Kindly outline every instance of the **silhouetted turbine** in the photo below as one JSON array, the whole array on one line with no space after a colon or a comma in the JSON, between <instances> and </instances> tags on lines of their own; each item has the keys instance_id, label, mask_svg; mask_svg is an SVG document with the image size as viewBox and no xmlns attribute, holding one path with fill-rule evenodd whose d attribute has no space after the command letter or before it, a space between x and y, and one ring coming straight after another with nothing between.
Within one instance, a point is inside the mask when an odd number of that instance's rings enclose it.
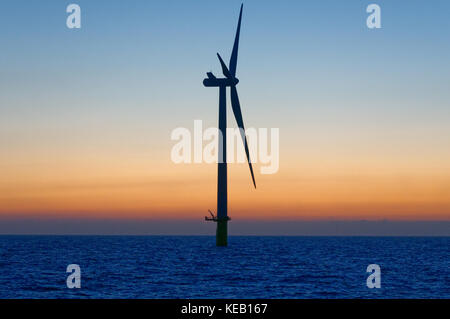
<instances>
[{"instance_id":1,"label":"silhouetted turbine","mask_svg":"<svg viewBox=\"0 0 450 319\"><path fill-rule=\"evenodd\" d=\"M245 150L254 187L256 188L256 184L247 141L240 103L236 87L239 81L236 77L236 73L238 53L239 42L243 5L241 5L237 29L234 43L229 65L229 70L218 52L217 54L222 68L223 74L226 78L217 78L210 72L206 73L208 77L202 83L207 87L219 87L219 129L222 134L222 139L219 140L218 186L217 205L217 217L211 214L213 218L205 217L206 220L212 220L217 222L216 242L217 246L227 246L227 223L230 218L227 216L227 173L226 150L226 87L230 87L230 94L233 113L238 126Z\"/></svg>"}]
</instances>

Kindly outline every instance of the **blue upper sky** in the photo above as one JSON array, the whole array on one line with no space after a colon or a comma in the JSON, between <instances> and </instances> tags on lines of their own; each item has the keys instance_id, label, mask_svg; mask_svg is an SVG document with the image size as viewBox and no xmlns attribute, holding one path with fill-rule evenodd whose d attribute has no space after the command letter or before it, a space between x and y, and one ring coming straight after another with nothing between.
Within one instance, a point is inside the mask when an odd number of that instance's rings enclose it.
<instances>
[{"instance_id":1,"label":"blue upper sky","mask_svg":"<svg viewBox=\"0 0 450 319\"><path fill-rule=\"evenodd\" d=\"M82 8L82 29L73 31L66 27L66 7L70 1L1 1L0 9L0 64L2 93L0 97L0 124L14 128L59 126L61 122L75 127L87 119L100 127L101 118L107 117L127 125L126 117L130 117L128 126L147 125L149 119L167 135L173 127L190 125L194 119L202 119L212 124L216 123L216 109L211 109L211 102L218 98L216 90L203 88L202 81L208 70L220 75L220 66L215 54L219 52L228 62L241 1L113 1L75 1ZM291 134L300 126L319 121L324 127L360 123L362 127L370 127L373 122L408 129L424 125L432 127L445 126L449 117L450 47L450 2L445 0L425 1L333 1L260 1L245 1L237 74L240 79L239 89L245 119L249 126L280 127ZM366 6L374 2L380 5L382 12L382 29L370 30L366 27Z\"/></svg>"},{"instance_id":2,"label":"blue upper sky","mask_svg":"<svg viewBox=\"0 0 450 319\"><path fill-rule=\"evenodd\" d=\"M82 30L69 30L65 25L67 1L26 1L16 0L1 2L0 35L2 46L0 53L1 85L7 94L2 94L2 100L7 102L25 91L30 92L29 98L38 101L41 97L38 92L47 91L50 86L54 92L48 95L45 108L60 108L60 98L80 100L80 91L86 98L94 96L102 101L96 107L113 109L126 100L130 103L151 99L156 106L174 108L180 120L190 114L199 119L205 110L205 105L217 92L203 89L201 82L206 72L211 70L220 75L220 68L215 53L220 52L228 61L235 30L240 1L75 1L82 9ZM316 103L328 108L340 107L338 100L345 100L345 108L364 109L361 100L390 110L395 117L405 109L394 109L384 100L410 102L408 108L417 108L418 99L432 101L436 110L444 111L442 102L448 100L448 92L450 44L448 37L450 29L450 2L435 0L431 6L427 1L244 1L244 16L238 70L243 100L249 102L244 107L253 117L258 116L258 124L268 124L279 112L272 107L259 114L255 114L268 105L282 101L287 113L296 113L299 107L305 108L301 114L315 112L310 106ZM366 26L366 6L374 2L382 8L382 30L369 30ZM418 110L421 118L426 110ZM324 99L317 99L319 93Z\"/></svg>"}]
</instances>

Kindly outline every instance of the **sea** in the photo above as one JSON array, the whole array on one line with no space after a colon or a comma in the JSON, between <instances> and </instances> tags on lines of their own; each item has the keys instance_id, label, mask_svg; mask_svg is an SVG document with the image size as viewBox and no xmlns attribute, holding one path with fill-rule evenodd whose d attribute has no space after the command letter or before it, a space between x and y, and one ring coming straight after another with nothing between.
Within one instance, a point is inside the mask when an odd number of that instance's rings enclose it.
<instances>
[{"instance_id":1,"label":"sea","mask_svg":"<svg viewBox=\"0 0 450 319\"><path fill-rule=\"evenodd\" d=\"M230 236L228 247L215 247L215 237L207 236L0 236L0 298L121 298L193 298L301 298L450 298L450 237L282 237ZM367 267L373 264L380 266L380 288L369 288L366 281L372 272L367 272ZM66 269L71 264L79 265L80 272L80 288L67 288L67 278L73 274Z\"/></svg>"}]
</instances>

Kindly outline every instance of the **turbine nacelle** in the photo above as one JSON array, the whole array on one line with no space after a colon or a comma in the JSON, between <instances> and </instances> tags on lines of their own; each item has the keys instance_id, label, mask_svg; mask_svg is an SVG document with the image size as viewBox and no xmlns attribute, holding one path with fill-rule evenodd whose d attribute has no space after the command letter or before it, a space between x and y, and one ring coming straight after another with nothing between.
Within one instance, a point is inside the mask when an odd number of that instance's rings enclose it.
<instances>
[{"instance_id":1,"label":"turbine nacelle","mask_svg":"<svg viewBox=\"0 0 450 319\"><path fill-rule=\"evenodd\" d=\"M228 68L221 57L219 53L217 53L218 58L220 62L222 68L223 74L226 78L216 78L212 72L207 72L207 74L208 78L203 81L204 86L209 87L221 87L221 86L225 87L229 87L236 86L239 82L239 80L232 74L230 72Z\"/></svg>"},{"instance_id":2,"label":"turbine nacelle","mask_svg":"<svg viewBox=\"0 0 450 319\"><path fill-rule=\"evenodd\" d=\"M210 73L208 71L208 78L203 79L203 85L206 87L221 87L221 86L225 87L229 87L237 85L240 81L236 78L231 78L233 79L227 78L217 78Z\"/></svg>"}]
</instances>

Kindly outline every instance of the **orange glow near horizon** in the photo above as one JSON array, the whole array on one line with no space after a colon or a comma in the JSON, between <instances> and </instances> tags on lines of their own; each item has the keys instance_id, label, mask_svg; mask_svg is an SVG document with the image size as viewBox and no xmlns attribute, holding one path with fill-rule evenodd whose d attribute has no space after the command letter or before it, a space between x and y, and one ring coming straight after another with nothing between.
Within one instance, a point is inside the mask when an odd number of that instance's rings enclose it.
<instances>
[{"instance_id":1,"label":"orange glow near horizon","mask_svg":"<svg viewBox=\"0 0 450 319\"><path fill-rule=\"evenodd\" d=\"M131 160L119 157L113 159L107 157L91 159L55 158L26 165L15 164L15 169L2 169L2 180L0 184L0 218L28 217L150 219L171 219L175 218L198 219L207 214L207 209L215 210L216 200L216 164L174 164L168 160L152 161L147 157L137 157ZM281 162L280 171L273 175L261 175L256 164L257 190L252 188L248 167L244 164L229 164L229 215L235 219L288 220L378 220L382 219L397 220L450 220L450 175L442 175L432 167L421 170L418 165L414 167L396 166L377 166L375 162L329 161L317 158L312 160L305 159L297 165L293 162Z\"/></svg>"}]
</instances>

